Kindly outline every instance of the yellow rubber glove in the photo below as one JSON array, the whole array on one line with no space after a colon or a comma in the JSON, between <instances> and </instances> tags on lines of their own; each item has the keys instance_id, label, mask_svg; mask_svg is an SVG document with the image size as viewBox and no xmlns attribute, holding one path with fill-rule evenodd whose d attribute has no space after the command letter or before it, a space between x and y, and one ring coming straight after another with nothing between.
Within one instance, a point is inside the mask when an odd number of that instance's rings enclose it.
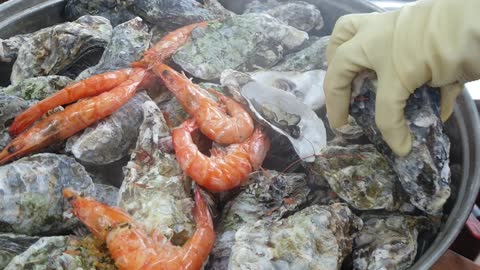
<instances>
[{"instance_id":1,"label":"yellow rubber glove","mask_svg":"<svg viewBox=\"0 0 480 270\"><path fill-rule=\"evenodd\" d=\"M327 51L327 58L329 66L324 83L328 119L333 128L337 128L347 123L351 92L351 82L359 72L368 69L376 71L378 80L375 121L385 140L397 155L404 156L411 151L411 134L404 117L404 109L407 99L415 89L425 84L435 87L441 87L441 116L444 121L452 114L456 98L463 88L463 83L480 78L480 0L422 0L393 12L347 15L340 18L335 25Z\"/></svg>"}]
</instances>

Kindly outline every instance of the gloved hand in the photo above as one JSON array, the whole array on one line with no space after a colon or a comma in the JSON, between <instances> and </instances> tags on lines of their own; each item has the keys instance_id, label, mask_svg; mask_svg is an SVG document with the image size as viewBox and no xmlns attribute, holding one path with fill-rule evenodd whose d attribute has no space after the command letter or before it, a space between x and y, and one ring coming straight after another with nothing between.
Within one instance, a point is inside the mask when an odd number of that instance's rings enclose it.
<instances>
[{"instance_id":1,"label":"gloved hand","mask_svg":"<svg viewBox=\"0 0 480 270\"><path fill-rule=\"evenodd\" d=\"M327 58L329 65L324 84L327 112L331 126L337 128L347 123L351 92L351 82L360 71L367 69L376 70L378 81L375 121L385 140L397 155L404 156L411 151L411 134L404 117L404 108L409 95L417 88L426 83L434 87L441 87L441 117L444 121L452 114L456 98L463 88L463 83L480 78L480 23L479 18L480 0L423 0L393 12L348 15L341 17L335 25L327 51Z\"/></svg>"}]
</instances>

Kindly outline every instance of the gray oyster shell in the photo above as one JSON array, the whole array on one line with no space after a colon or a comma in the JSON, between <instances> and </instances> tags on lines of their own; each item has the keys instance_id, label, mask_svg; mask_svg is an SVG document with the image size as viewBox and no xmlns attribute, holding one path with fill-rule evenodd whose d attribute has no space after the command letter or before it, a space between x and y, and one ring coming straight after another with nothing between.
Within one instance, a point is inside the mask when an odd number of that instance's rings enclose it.
<instances>
[{"instance_id":1,"label":"gray oyster shell","mask_svg":"<svg viewBox=\"0 0 480 270\"><path fill-rule=\"evenodd\" d=\"M178 101L175 97L173 97L165 101L158 103L159 108L160 108L164 115L165 119L170 126L171 124L171 127L176 127L178 126L190 117L185 111Z\"/></svg>"},{"instance_id":2,"label":"gray oyster shell","mask_svg":"<svg viewBox=\"0 0 480 270\"><path fill-rule=\"evenodd\" d=\"M111 0L107 1L95 0L67 0L65 8L65 14L68 20L75 20L84 15L90 15L101 16L107 18L114 27L126 21L133 19L135 15L131 9L133 1L129 0Z\"/></svg>"},{"instance_id":3,"label":"gray oyster shell","mask_svg":"<svg viewBox=\"0 0 480 270\"><path fill-rule=\"evenodd\" d=\"M10 62L14 61L17 57L18 52L23 43L24 43L30 38L31 34L25 34L23 35L19 35L11 37L7 39L0 39L0 62Z\"/></svg>"},{"instance_id":4,"label":"gray oyster shell","mask_svg":"<svg viewBox=\"0 0 480 270\"><path fill-rule=\"evenodd\" d=\"M112 270L116 269L112 260L101 245L91 238L82 239L72 236L55 236L51 237L43 237L25 251L17 256L6 266L5 270L30 269L58 269L67 270L90 269L99 269Z\"/></svg>"},{"instance_id":5,"label":"gray oyster shell","mask_svg":"<svg viewBox=\"0 0 480 270\"><path fill-rule=\"evenodd\" d=\"M112 32L112 28L109 21L102 17L86 15L73 22L68 22L40 30L32 34L20 47L17 58L13 66L10 80L15 85L25 79L33 77L67 73L68 69L74 65L80 59L87 59L87 54L95 54L103 50L109 41Z\"/></svg>"},{"instance_id":6,"label":"gray oyster shell","mask_svg":"<svg viewBox=\"0 0 480 270\"><path fill-rule=\"evenodd\" d=\"M84 168L72 158L62 155L46 153L26 157L9 164L0 167L0 209L0 232L12 232L30 235L60 233L73 227L76 223L76 219L71 218L69 203L63 198L62 191L66 186L81 191L86 195L92 195L94 191L94 185Z\"/></svg>"},{"instance_id":7,"label":"gray oyster shell","mask_svg":"<svg viewBox=\"0 0 480 270\"><path fill-rule=\"evenodd\" d=\"M144 118L140 128L140 133L131 160L124 169L125 173L125 178L120 189L119 206L130 214L146 228L148 232L154 229L163 234L177 244L182 244L192 236L195 226L191 214L193 203L190 192L191 188L191 183L183 173L176 161L175 156L166 153L161 143L167 139L171 141L170 131L163 117L162 113L155 103L147 100L141 107L144 112Z\"/></svg>"},{"instance_id":8,"label":"gray oyster shell","mask_svg":"<svg viewBox=\"0 0 480 270\"><path fill-rule=\"evenodd\" d=\"M23 253L27 249L39 239L39 237L35 237L23 235L7 234L0 234L0 269L4 269L5 266L17 255Z\"/></svg>"},{"instance_id":9,"label":"gray oyster shell","mask_svg":"<svg viewBox=\"0 0 480 270\"><path fill-rule=\"evenodd\" d=\"M306 47L299 51L286 55L284 59L279 63L270 69L277 71L291 71L304 72L309 70L320 69L327 70L327 65L326 50L330 40L330 36L325 36L313 42Z\"/></svg>"},{"instance_id":10,"label":"gray oyster shell","mask_svg":"<svg viewBox=\"0 0 480 270\"><path fill-rule=\"evenodd\" d=\"M0 92L0 129L6 128L9 123L8 122L12 120L19 114L28 108L29 106L28 102L23 99L19 97L4 94Z\"/></svg>"},{"instance_id":11,"label":"gray oyster shell","mask_svg":"<svg viewBox=\"0 0 480 270\"><path fill-rule=\"evenodd\" d=\"M395 173L385 158L377 151L373 145L350 145L345 147L337 146L327 146L316 159L311 168L319 177L328 182L330 186L337 195L350 205L359 210L370 210L379 209L394 210L399 208L401 201L398 192L401 192L401 188L397 184L398 179Z\"/></svg>"},{"instance_id":12,"label":"gray oyster shell","mask_svg":"<svg viewBox=\"0 0 480 270\"><path fill-rule=\"evenodd\" d=\"M320 10L318 10L316 6L302 1L292 1L285 3L280 3L276 5L269 6L268 3L266 7L264 2L254 1L246 11L246 13L255 12L259 12L268 14L282 22L303 31L320 30L324 24ZM256 7L256 5L262 5L262 7Z\"/></svg>"},{"instance_id":13,"label":"gray oyster shell","mask_svg":"<svg viewBox=\"0 0 480 270\"><path fill-rule=\"evenodd\" d=\"M141 91L135 95L132 99L111 115L86 129L80 134L70 137L67 141L66 150L72 153L75 157L83 163L94 165L105 165L119 160L128 155L129 151L135 144L138 134L138 130L142 120L143 114L141 106L144 102L150 100L148 96L145 92Z\"/></svg>"},{"instance_id":14,"label":"gray oyster shell","mask_svg":"<svg viewBox=\"0 0 480 270\"><path fill-rule=\"evenodd\" d=\"M216 242L211 253L208 268L218 270L228 269L228 263L231 253L231 249L235 242L235 235L238 229L247 224L253 224L259 220L277 221L296 212L306 204L311 191L307 184L305 175L300 173L282 174L275 171L265 171L263 172L256 172L251 175L249 180L250 184L236 197L232 200L228 202L224 208L220 221Z\"/></svg>"},{"instance_id":15,"label":"gray oyster shell","mask_svg":"<svg viewBox=\"0 0 480 270\"><path fill-rule=\"evenodd\" d=\"M235 235L235 242L227 269L318 269L339 270L344 259L352 251L352 235L361 227L362 221L351 212L345 204L334 204L326 206L313 205L282 220L273 222L261 220L253 224L246 225L239 229Z\"/></svg>"},{"instance_id":16,"label":"gray oyster shell","mask_svg":"<svg viewBox=\"0 0 480 270\"><path fill-rule=\"evenodd\" d=\"M191 40L173 54L173 61L184 70L196 77L206 80L220 79L220 73L226 69L233 69L241 71L250 71L261 68L269 68L276 64L283 56L285 51L295 49L304 43L308 38L308 34L282 23L269 15L252 13L231 17L222 22L210 22L207 29L197 29L193 31Z\"/></svg>"},{"instance_id":17,"label":"gray oyster shell","mask_svg":"<svg viewBox=\"0 0 480 270\"><path fill-rule=\"evenodd\" d=\"M412 150L406 157L400 158L395 155L383 140L382 136L375 123L375 103L376 81L368 78L362 81L362 77L358 77L359 81L355 81L355 92L359 93L353 100L350 112L369 139L386 158L389 162L398 176L403 188L410 197L411 203L421 210L431 215L441 215L443 206L450 195L450 176L449 159L450 141L443 129L443 124L439 116L440 100L440 94L438 90L424 86L416 90L409 98L405 110L405 117L412 133Z\"/></svg>"},{"instance_id":18,"label":"gray oyster shell","mask_svg":"<svg viewBox=\"0 0 480 270\"><path fill-rule=\"evenodd\" d=\"M108 205L112 206L116 206L118 202L119 193L119 189L116 187L109 185L107 185L95 183L95 190L93 195L92 195L96 200Z\"/></svg>"},{"instance_id":19,"label":"gray oyster shell","mask_svg":"<svg viewBox=\"0 0 480 270\"><path fill-rule=\"evenodd\" d=\"M144 52L148 49L151 37L147 25L143 22L141 18L137 17L119 25L114 28L112 34L111 41L110 41L97 65L84 70L76 79L78 81L89 77L98 74L113 70L116 70L130 67L131 63L138 60L142 57Z\"/></svg>"},{"instance_id":20,"label":"gray oyster shell","mask_svg":"<svg viewBox=\"0 0 480 270\"><path fill-rule=\"evenodd\" d=\"M417 239L420 231L426 229L428 220L423 217L419 217L395 215L385 217L369 217L363 218L364 222L364 227L356 236L354 240L353 261L353 270L374 270L378 269L393 270L400 270L409 269L413 263L417 252Z\"/></svg>"},{"instance_id":21,"label":"gray oyster shell","mask_svg":"<svg viewBox=\"0 0 480 270\"><path fill-rule=\"evenodd\" d=\"M64 76L53 75L48 76L44 76L29 78L24 80L20 82L16 85L12 85L4 88L0 90L2 92L8 95L13 95L22 98L26 100L42 100L62 89L73 81L69 78Z\"/></svg>"}]
</instances>

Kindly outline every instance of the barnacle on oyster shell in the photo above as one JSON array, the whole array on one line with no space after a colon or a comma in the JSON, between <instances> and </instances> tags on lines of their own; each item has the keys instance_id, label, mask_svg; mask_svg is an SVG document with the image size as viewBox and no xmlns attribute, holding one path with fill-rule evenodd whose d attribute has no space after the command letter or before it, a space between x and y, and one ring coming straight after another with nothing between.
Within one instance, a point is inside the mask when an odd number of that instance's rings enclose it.
<instances>
[{"instance_id":1,"label":"barnacle on oyster shell","mask_svg":"<svg viewBox=\"0 0 480 270\"><path fill-rule=\"evenodd\" d=\"M319 266L327 270L339 270L344 259L352 251L352 235L361 227L362 221L351 212L345 204L334 204L327 206L313 205L282 220L273 222L261 220L255 223L242 226L235 235L235 243L232 248L232 252L227 269L257 268L262 269L314 269Z\"/></svg>"},{"instance_id":2,"label":"barnacle on oyster shell","mask_svg":"<svg viewBox=\"0 0 480 270\"><path fill-rule=\"evenodd\" d=\"M175 63L179 65L184 70L196 77L206 80L218 79L222 71L226 69L234 69L242 71L252 71L261 68L268 68L276 64L282 57L285 51L291 50L303 44L308 38L307 33L286 25L269 15L251 13L229 18L222 22L211 22L206 29L196 29L192 34L191 40L179 49L172 57Z\"/></svg>"},{"instance_id":3,"label":"barnacle on oyster shell","mask_svg":"<svg viewBox=\"0 0 480 270\"><path fill-rule=\"evenodd\" d=\"M443 129L443 124L440 118L440 95L439 90L424 86L418 89L409 97L405 110L405 117L412 133L412 151L405 157L397 157L383 140L382 135L375 124L375 110L376 80L371 78L374 74L369 73L360 75L354 83L354 97L350 112L369 139L386 158L398 176L403 188L410 197L411 204L431 215L441 215L443 207L450 195L450 178L449 159L450 141Z\"/></svg>"}]
</instances>

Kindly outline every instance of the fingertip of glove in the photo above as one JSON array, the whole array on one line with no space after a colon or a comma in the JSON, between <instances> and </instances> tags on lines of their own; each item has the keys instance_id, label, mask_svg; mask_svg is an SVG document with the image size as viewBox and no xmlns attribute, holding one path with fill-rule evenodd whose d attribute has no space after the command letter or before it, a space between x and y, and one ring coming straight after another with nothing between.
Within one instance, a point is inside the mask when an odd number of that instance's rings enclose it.
<instances>
[{"instance_id":1,"label":"fingertip of glove","mask_svg":"<svg viewBox=\"0 0 480 270\"><path fill-rule=\"evenodd\" d=\"M384 135L384 138L387 143L395 154L400 157L404 157L406 156L410 153L412 146L412 137L410 131L407 129L399 129L401 130L397 130L392 133Z\"/></svg>"}]
</instances>

